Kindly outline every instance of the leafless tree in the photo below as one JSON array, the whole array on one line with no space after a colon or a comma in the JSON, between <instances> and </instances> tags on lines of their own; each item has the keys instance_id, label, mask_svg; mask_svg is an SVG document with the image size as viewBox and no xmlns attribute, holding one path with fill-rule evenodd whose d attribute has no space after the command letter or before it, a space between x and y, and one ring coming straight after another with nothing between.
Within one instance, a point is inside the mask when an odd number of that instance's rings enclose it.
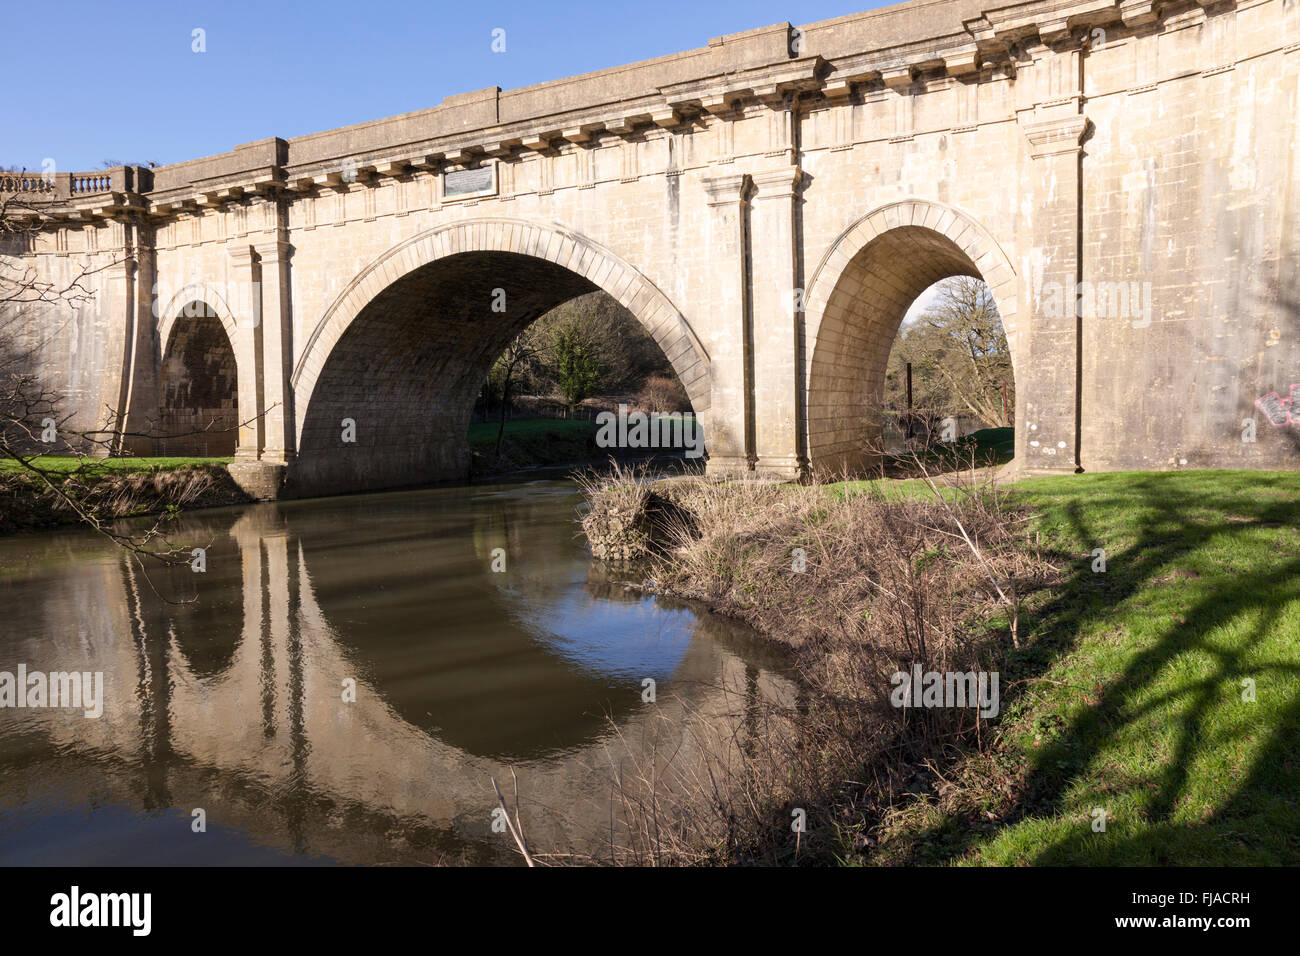
<instances>
[{"instance_id":1,"label":"leafless tree","mask_svg":"<svg viewBox=\"0 0 1300 956\"><path fill-rule=\"evenodd\" d=\"M504 435L507 411L510 402L512 381L521 373L533 372L549 347L549 340L538 324L530 324L511 341L493 365L490 378L495 379L500 383L501 398L500 419L495 454L500 458Z\"/></svg>"},{"instance_id":2,"label":"leafless tree","mask_svg":"<svg viewBox=\"0 0 1300 956\"><path fill-rule=\"evenodd\" d=\"M934 304L930 306L910 328L903 329L891 353L886 383L886 401L897 409L905 405L905 366L912 363L914 376L914 407L956 414L964 411L994 426L1009 426L1014 420L1014 387L1010 352L1001 319L988 286L978 279L962 275L947 281ZM1003 408L1004 385L1007 399Z\"/></svg>"}]
</instances>

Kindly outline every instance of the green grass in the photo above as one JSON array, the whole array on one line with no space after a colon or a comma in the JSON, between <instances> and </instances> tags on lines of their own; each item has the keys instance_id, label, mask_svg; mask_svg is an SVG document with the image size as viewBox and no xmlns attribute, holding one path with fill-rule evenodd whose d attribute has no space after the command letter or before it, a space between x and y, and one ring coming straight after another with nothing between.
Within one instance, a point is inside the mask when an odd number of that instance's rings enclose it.
<instances>
[{"instance_id":1,"label":"green grass","mask_svg":"<svg viewBox=\"0 0 1300 956\"><path fill-rule=\"evenodd\" d=\"M1200 471L1180 473L1118 473L1030 479L1014 485L1014 497L1040 515L1030 526L1064 579L1021 615L1022 650L1014 653L1002 672L1002 742L966 782L966 794L945 807L931 799L911 807L891 828L892 862L1012 865L1212 865L1300 863L1300 473L1289 472ZM1093 811L1106 811L1105 833L1093 831ZM1094 549L1105 549L1105 571L1093 571ZM1254 681L1255 702L1243 701L1243 681Z\"/></svg>"},{"instance_id":2,"label":"green grass","mask_svg":"<svg viewBox=\"0 0 1300 956\"><path fill-rule=\"evenodd\" d=\"M33 460L37 466L47 470L68 473L84 464L90 469L107 472L166 471L190 467L202 467L229 464L233 458L159 457L83 458L72 456L41 456ZM19 473L27 471L18 463L9 459L0 459L0 473Z\"/></svg>"},{"instance_id":3,"label":"green grass","mask_svg":"<svg viewBox=\"0 0 1300 956\"><path fill-rule=\"evenodd\" d=\"M500 458L497 453L498 422L475 423L470 426L468 436L475 474L499 473L524 468L553 465L564 465L587 460L591 455L597 427L593 421L545 419L515 419L506 422Z\"/></svg>"},{"instance_id":4,"label":"green grass","mask_svg":"<svg viewBox=\"0 0 1300 956\"><path fill-rule=\"evenodd\" d=\"M597 427L594 422L556 419L514 419L506 421L505 432L506 440L516 439L543 438L553 435L563 437L584 437L595 433ZM471 423L468 433L469 443L474 450L490 450L495 448L500 422Z\"/></svg>"},{"instance_id":5,"label":"green grass","mask_svg":"<svg viewBox=\"0 0 1300 956\"><path fill-rule=\"evenodd\" d=\"M977 430L961 440L972 443L979 452L987 452L1001 464L1011 460L1014 456L1014 427L1001 427Z\"/></svg>"}]
</instances>

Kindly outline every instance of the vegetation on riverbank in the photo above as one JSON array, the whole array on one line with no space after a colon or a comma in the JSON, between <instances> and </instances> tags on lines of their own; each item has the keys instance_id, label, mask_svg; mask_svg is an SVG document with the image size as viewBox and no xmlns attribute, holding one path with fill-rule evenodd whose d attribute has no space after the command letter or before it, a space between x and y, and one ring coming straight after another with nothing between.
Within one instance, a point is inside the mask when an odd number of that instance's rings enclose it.
<instances>
[{"instance_id":1,"label":"vegetation on riverbank","mask_svg":"<svg viewBox=\"0 0 1300 956\"><path fill-rule=\"evenodd\" d=\"M1293 473L1193 472L1084 475L1023 481L1006 493L975 485L946 489L943 503L926 481L857 483L805 488L748 482L676 482L669 495L691 513L673 549L648 572L655 589L699 600L792 647L807 694L797 711L753 720L729 779L679 791L625 802L633 859L686 862L905 864L1167 864L1294 863L1300 860L1300 774L1294 742L1300 731L1300 481ZM971 708L898 708L889 706L890 675L917 662L928 671L997 671L1001 714L986 722ZM806 833L791 832L791 814L806 812Z\"/></svg>"},{"instance_id":2,"label":"vegetation on riverbank","mask_svg":"<svg viewBox=\"0 0 1300 956\"><path fill-rule=\"evenodd\" d=\"M12 459L0 460L0 534L46 529L93 520L99 522L144 515L164 514L182 509L243 503L249 500L225 471L226 459L170 458L120 458L86 459L73 456L42 456L32 461L42 472L43 478ZM52 489L45 479L56 485Z\"/></svg>"},{"instance_id":3,"label":"vegetation on riverbank","mask_svg":"<svg viewBox=\"0 0 1300 956\"><path fill-rule=\"evenodd\" d=\"M233 459L227 458L169 457L131 457L87 459L74 456L51 456L30 458L31 463L42 469L66 473L82 468L105 473L124 473L172 471L190 468L205 469L229 464ZM27 471L20 462L12 459L0 459L0 474L21 474Z\"/></svg>"},{"instance_id":4,"label":"vegetation on riverbank","mask_svg":"<svg viewBox=\"0 0 1300 956\"><path fill-rule=\"evenodd\" d=\"M679 453L682 448L642 449L599 448L596 441L600 426L594 421L546 418L519 419L507 420L502 438L499 457L497 451L499 423L491 422L470 424L468 435L474 477L490 477L533 468L582 465L613 457Z\"/></svg>"},{"instance_id":5,"label":"vegetation on riverbank","mask_svg":"<svg viewBox=\"0 0 1300 956\"><path fill-rule=\"evenodd\" d=\"M833 489L756 480L688 479L650 485L635 474L630 481L594 478L590 483L592 506L583 527L638 511L685 514L649 531L661 542L648 573L652 590L698 601L721 613L741 619L788 648L803 691L796 706L760 709L735 738L689 748L692 755L706 754L704 772L690 766L671 784L673 767L660 768L653 780L619 781L629 845L617 848L626 860L692 863L783 863L831 858L849 821L840 810L847 780L877 806L914 784L916 767L944 763L991 732L975 709L892 707L897 679L919 663L923 671L992 673L1015 638L1016 591L1043 578L1045 566L1017 547L1016 516L986 487L947 488L940 494L897 493L897 484L859 483ZM795 833L790 823L806 814L807 828ZM655 507L662 498L675 508Z\"/></svg>"},{"instance_id":6,"label":"vegetation on riverbank","mask_svg":"<svg viewBox=\"0 0 1300 956\"><path fill-rule=\"evenodd\" d=\"M886 471L891 477L914 476L924 471L932 474L947 473L965 468L998 466L1010 462L1014 456L1014 427L1000 427L977 430L950 443L934 442L916 453L890 456L886 463Z\"/></svg>"}]
</instances>

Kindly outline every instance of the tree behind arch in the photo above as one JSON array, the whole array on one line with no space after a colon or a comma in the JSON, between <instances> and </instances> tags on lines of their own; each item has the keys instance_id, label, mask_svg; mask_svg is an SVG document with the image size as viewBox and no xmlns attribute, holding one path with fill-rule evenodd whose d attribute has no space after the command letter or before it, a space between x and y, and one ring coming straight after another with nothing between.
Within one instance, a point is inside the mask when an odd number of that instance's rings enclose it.
<instances>
[{"instance_id":1,"label":"tree behind arch","mask_svg":"<svg viewBox=\"0 0 1300 956\"><path fill-rule=\"evenodd\" d=\"M969 414L996 427L1010 426L1014 421L1014 385L1011 357L1004 328L988 284L969 276L958 276L945 281L934 303L909 327L902 328L891 352L886 379L886 405L900 412L906 409L906 364L913 365L913 408L941 415ZM1006 389L1006 408L1004 414L1002 397L1004 384Z\"/></svg>"}]
</instances>

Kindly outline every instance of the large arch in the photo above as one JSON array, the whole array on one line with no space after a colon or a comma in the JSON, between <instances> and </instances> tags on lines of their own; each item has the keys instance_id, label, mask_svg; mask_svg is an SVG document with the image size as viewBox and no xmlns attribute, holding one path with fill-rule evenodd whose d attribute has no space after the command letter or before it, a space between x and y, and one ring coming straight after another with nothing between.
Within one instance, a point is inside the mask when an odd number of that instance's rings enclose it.
<instances>
[{"instance_id":1,"label":"large arch","mask_svg":"<svg viewBox=\"0 0 1300 956\"><path fill-rule=\"evenodd\" d=\"M464 476L469 457L464 437L474 397L490 364L518 332L549 309L573 297L601 288L640 320L675 369L696 412L707 423L711 384L709 355L681 313L646 277L605 247L560 225L505 218L480 218L436 227L395 245L360 272L335 299L310 333L291 377L296 415L297 454L291 477L293 492L301 495L389 487ZM342 439L345 418L355 423L352 442Z\"/></svg>"},{"instance_id":2,"label":"large arch","mask_svg":"<svg viewBox=\"0 0 1300 956\"><path fill-rule=\"evenodd\" d=\"M810 467L815 471L859 470L873 461L870 445L880 432L879 412L886 365L895 336L909 305L930 285L949 276L970 275L987 282L1002 318L1012 356L1013 370L1018 371L1017 280L1012 262L989 232L969 214L941 203L912 199L883 205L850 224L833 242L814 271L808 289L805 314L807 335L805 366L807 389L805 440Z\"/></svg>"}]
</instances>

